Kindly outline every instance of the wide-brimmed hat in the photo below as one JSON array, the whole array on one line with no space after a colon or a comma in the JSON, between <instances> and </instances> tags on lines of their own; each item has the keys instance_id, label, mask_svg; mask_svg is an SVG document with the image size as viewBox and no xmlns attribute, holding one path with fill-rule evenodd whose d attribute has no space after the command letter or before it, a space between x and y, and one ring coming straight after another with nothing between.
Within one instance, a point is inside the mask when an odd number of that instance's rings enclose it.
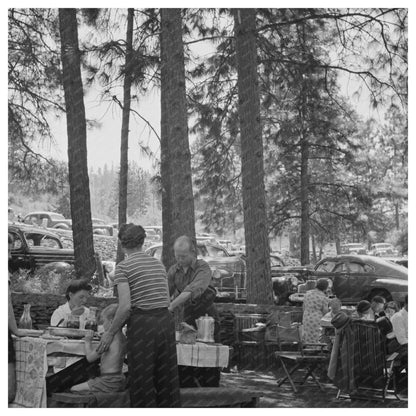
<instances>
[{"instance_id":1,"label":"wide-brimmed hat","mask_svg":"<svg viewBox=\"0 0 416 416\"><path fill-rule=\"evenodd\" d=\"M356 309L358 313L362 314L368 311L371 307L371 303L365 300L362 300L357 304Z\"/></svg>"},{"instance_id":2,"label":"wide-brimmed hat","mask_svg":"<svg viewBox=\"0 0 416 416\"><path fill-rule=\"evenodd\" d=\"M339 312L332 318L331 323L335 328L339 330L345 328L351 321L351 319L349 315L344 312L340 311L342 312Z\"/></svg>"}]
</instances>

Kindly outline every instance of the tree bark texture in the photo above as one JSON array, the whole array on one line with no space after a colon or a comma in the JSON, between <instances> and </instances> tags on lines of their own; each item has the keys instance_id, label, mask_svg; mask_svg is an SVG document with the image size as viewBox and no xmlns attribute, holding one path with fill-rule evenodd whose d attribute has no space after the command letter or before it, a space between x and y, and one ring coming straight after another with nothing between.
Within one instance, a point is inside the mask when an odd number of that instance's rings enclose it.
<instances>
[{"instance_id":1,"label":"tree bark texture","mask_svg":"<svg viewBox=\"0 0 416 416\"><path fill-rule=\"evenodd\" d=\"M242 189L246 251L247 257L247 303L273 303L270 263L270 254L266 213L263 156L262 129L260 119L260 101L257 70L257 62L255 9L236 9L234 18L235 26L238 84L240 132L241 138L242 178Z\"/></svg>"},{"instance_id":2,"label":"tree bark texture","mask_svg":"<svg viewBox=\"0 0 416 416\"><path fill-rule=\"evenodd\" d=\"M189 147L187 115L184 58L182 31L181 9L161 9L161 33L160 37L161 49L161 160L162 194L163 251L162 260L166 268L174 263L173 244L176 238L183 234L195 239L194 201L193 196L191 170L191 157Z\"/></svg>"},{"instance_id":3,"label":"tree bark texture","mask_svg":"<svg viewBox=\"0 0 416 416\"><path fill-rule=\"evenodd\" d=\"M309 158L309 143L302 130L301 137L301 200L301 265L309 264L309 238L310 234L309 213L309 174L308 170Z\"/></svg>"},{"instance_id":4,"label":"tree bark texture","mask_svg":"<svg viewBox=\"0 0 416 416\"><path fill-rule=\"evenodd\" d=\"M78 44L78 38L76 10L68 8L59 10L59 24L61 40L61 54L63 73L63 82L67 121L68 147L68 163L70 194L70 199L76 275L79 277L90 278L96 269L94 253L91 213L89 181L87 159L86 128L86 122L80 64L80 54Z\"/></svg>"},{"instance_id":5,"label":"tree bark texture","mask_svg":"<svg viewBox=\"0 0 416 416\"><path fill-rule=\"evenodd\" d=\"M126 45L125 74L124 74L123 97L122 122L121 134L120 155L119 189L118 223L120 228L121 225L127 222L127 207L128 173L128 150L129 128L131 101L131 90L132 78L131 73L132 71L131 64L133 52L133 29L134 9L129 7L128 11L127 22ZM117 258L116 262L118 263L124 259L124 254L120 244L118 244L117 253Z\"/></svg>"}]
</instances>

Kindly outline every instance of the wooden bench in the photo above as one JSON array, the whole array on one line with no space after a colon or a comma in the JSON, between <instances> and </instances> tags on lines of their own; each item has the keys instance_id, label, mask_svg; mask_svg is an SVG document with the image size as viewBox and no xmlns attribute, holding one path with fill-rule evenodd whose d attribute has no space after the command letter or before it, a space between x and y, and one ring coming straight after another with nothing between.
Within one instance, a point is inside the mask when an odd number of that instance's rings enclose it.
<instances>
[{"instance_id":1,"label":"wooden bench","mask_svg":"<svg viewBox=\"0 0 416 416\"><path fill-rule=\"evenodd\" d=\"M188 408L211 407L257 407L261 393L245 389L234 388L210 387L203 387L201 388L181 388L180 391L182 407ZM80 393L65 392L61 393L53 393L49 399L48 403L48 407L97 407L97 401L95 396L90 393ZM106 393L106 400L110 402L119 404L113 407L129 407L130 403L128 391L118 393Z\"/></svg>"},{"instance_id":2,"label":"wooden bench","mask_svg":"<svg viewBox=\"0 0 416 416\"><path fill-rule=\"evenodd\" d=\"M188 408L203 407L258 407L259 398L263 395L261 393L246 389L237 388L209 387L204 388L181 388L180 390L182 407Z\"/></svg>"},{"instance_id":3,"label":"wooden bench","mask_svg":"<svg viewBox=\"0 0 416 416\"><path fill-rule=\"evenodd\" d=\"M52 408L53 407L98 407L96 395L86 391L87 392L68 392L52 393L48 400L47 406ZM115 407L119 408L124 407L130 407L129 391L127 389L126 391L114 393L100 393L105 401L105 403L109 403L108 406L99 406L102 407Z\"/></svg>"}]
</instances>

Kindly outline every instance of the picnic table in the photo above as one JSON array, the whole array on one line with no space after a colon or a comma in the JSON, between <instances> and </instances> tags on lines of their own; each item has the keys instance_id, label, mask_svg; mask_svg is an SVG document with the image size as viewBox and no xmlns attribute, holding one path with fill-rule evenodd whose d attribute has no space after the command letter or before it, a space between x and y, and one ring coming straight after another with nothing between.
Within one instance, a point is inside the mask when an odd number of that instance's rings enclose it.
<instances>
[{"instance_id":1,"label":"picnic table","mask_svg":"<svg viewBox=\"0 0 416 416\"><path fill-rule=\"evenodd\" d=\"M59 378L59 373L67 375L70 368L84 366L81 360L85 361L84 340L68 339L50 339L39 337L28 336L19 338L13 337L16 353L16 394L14 405L33 408L40 407L46 407L47 401L47 377ZM184 368L193 367L212 369L227 367L229 358L229 347L221 344L207 344L198 342L194 344L185 344L177 343L177 349L178 365Z\"/></svg>"}]
</instances>

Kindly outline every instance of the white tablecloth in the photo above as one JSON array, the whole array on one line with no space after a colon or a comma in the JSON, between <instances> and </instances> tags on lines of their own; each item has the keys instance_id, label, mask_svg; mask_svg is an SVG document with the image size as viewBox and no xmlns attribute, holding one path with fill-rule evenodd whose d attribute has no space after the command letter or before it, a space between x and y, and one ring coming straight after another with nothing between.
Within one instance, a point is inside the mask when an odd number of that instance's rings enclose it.
<instances>
[{"instance_id":1,"label":"white tablecloth","mask_svg":"<svg viewBox=\"0 0 416 416\"><path fill-rule=\"evenodd\" d=\"M17 338L13 337L16 353L16 394L14 405L33 408L46 407L46 383L45 378L49 365L56 366L55 371L63 368L82 358L85 354L83 340L52 340L40 338L28 337ZM229 347L221 344L207 344L198 342L194 344L176 344L178 365L198 367L214 367L223 368L228 366L229 356Z\"/></svg>"},{"instance_id":2,"label":"white tablecloth","mask_svg":"<svg viewBox=\"0 0 416 416\"><path fill-rule=\"evenodd\" d=\"M217 344L217 345L198 342L194 344L177 344L177 355L178 365L198 367L216 367L223 368L228 366L229 356L229 347L224 345Z\"/></svg>"},{"instance_id":3,"label":"white tablecloth","mask_svg":"<svg viewBox=\"0 0 416 416\"><path fill-rule=\"evenodd\" d=\"M16 394L14 404L20 407L46 407L46 384L45 377L48 369L47 360L47 355L46 351L47 341L39 338L23 337L25 338L15 338L14 342L16 354Z\"/></svg>"}]
</instances>

